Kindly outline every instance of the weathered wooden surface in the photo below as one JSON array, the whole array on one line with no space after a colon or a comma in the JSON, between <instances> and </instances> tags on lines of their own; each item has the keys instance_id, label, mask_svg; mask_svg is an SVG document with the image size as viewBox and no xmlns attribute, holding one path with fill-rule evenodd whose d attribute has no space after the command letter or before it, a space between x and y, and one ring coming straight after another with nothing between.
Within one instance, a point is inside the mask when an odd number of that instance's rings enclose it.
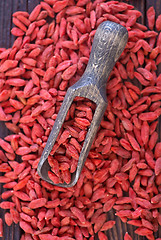
<instances>
[{"instance_id":1,"label":"weathered wooden surface","mask_svg":"<svg viewBox=\"0 0 161 240\"><path fill-rule=\"evenodd\" d=\"M35 6L41 1L37 0L0 0L0 47L4 47L7 48L11 47L15 37L11 36L10 30L13 26L12 21L12 13L19 10L27 11L30 13ZM135 228L130 225L124 224L114 215L114 211L110 211L107 216L108 220L116 219L116 226L114 226L112 230L108 230L107 235L110 240L122 240L125 232L129 232L133 240L146 240L146 238L137 236L134 232ZM129 3L133 5L142 12L143 16L140 18L140 22L147 24L146 15L146 11L150 6L154 6L157 15L161 14L161 0L129 0ZM4 237L0 239L7 240L20 240L21 232L18 225L12 224L12 227L7 227L4 223ZM4 123L0 121L0 137L5 137L9 132L5 127ZM158 130L160 141L161 139L161 118L158 126ZM155 238L161 237L161 228L159 228L159 231L155 234ZM0 209L0 217L4 217L5 210ZM158 73L161 73L161 63L158 69ZM0 184L0 194L3 190Z\"/></svg>"}]
</instances>

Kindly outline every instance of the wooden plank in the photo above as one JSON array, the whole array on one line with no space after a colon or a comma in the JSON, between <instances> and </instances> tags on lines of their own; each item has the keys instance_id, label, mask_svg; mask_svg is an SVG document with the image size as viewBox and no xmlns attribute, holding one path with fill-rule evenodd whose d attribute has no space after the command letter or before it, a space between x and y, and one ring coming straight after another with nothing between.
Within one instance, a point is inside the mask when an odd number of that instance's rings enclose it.
<instances>
[{"instance_id":1,"label":"wooden plank","mask_svg":"<svg viewBox=\"0 0 161 240\"><path fill-rule=\"evenodd\" d=\"M40 0L33 0L35 1L31 0L29 0L27 1L28 7L28 12L31 13L31 12L34 8L34 7L40 3Z\"/></svg>"},{"instance_id":2,"label":"wooden plank","mask_svg":"<svg viewBox=\"0 0 161 240\"><path fill-rule=\"evenodd\" d=\"M133 240L146 240L147 238L136 235L134 232L136 229L136 227L134 227L128 224L122 222L119 218L115 217L114 219L116 220L116 229L114 226L111 230L112 233L113 231L113 237L111 238L112 237L108 235L108 231L107 230L107 235L110 240L122 240L126 231L129 233ZM139 23L145 24L145 0L130 0L129 3L130 4L134 6L136 10L137 10L141 11L142 15L138 20ZM141 83L140 85L137 80L134 79L133 81L133 85L134 84L140 88L141 87ZM111 209L110 213L106 214L108 215L108 218L112 216L114 216L114 211L112 210ZM122 1L125 2L124 0Z\"/></svg>"},{"instance_id":3,"label":"wooden plank","mask_svg":"<svg viewBox=\"0 0 161 240\"><path fill-rule=\"evenodd\" d=\"M155 10L156 14L156 20L159 14L160 16L161 12L161 1L156 0L150 1L151 0L146 0L146 9L147 11L149 7L153 6ZM161 141L161 115L159 118L158 129L159 137L159 141ZM161 237L161 226L159 226L159 229L157 233L155 233L155 238L160 237ZM161 63L160 63L157 68L157 75L161 74ZM161 210L160 208L160 212L161 214ZM148 24L147 21L146 24Z\"/></svg>"},{"instance_id":4,"label":"wooden plank","mask_svg":"<svg viewBox=\"0 0 161 240\"><path fill-rule=\"evenodd\" d=\"M22 3L22 1L14 0L15 1L9 0L5 1L0 1L0 47L8 48L11 47L15 38L13 35L12 37L10 31L13 26L12 21L12 13L18 10L19 10L19 5L20 1ZM9 228L5 223L4 226L4 237L0 239L7 240L20 240L21 232L21 231L18 224L12 224L11 228L10 226ZM8 129L5 126L4 122L1 122L0 125L0 136L3 138L10 133ZM0 217L3 219L4 219L4 215L6 211L1 209L0 213ZM4 192L3 191L2 185L1 183L0 189L0 193ZM23 9L21 8L22 6L22 4L20 8L21 10L26 10L25 8ZM25 1L23 2L24 4L25 2Z\"/></svg>"},{"instance_id":5,"label":"wooden plank","mask_svg":"<svg viewBox=\"0 0 161 240\"><path fill-rule=\"evenodd\" d=\"M145 9L146 12L149 8L149 7L153 6L155 10L156 16L156 20L159 14L160 16L161 12L161 1L155 0L146 0ZM161 116L159 119L158 128L157 128L159 136L159 141L161 141ZM154 234L155 238L155 239L161 237L161 227L160 225L157 233L155 233L155 236ZM157 76L160 74L161 74L161 62L157 67L157 72L156 70ZM148 22L147 17L145 20L145 23L148 27ZM155 27L154 25L154 30L156 30ZM161 210L160 208L160 212L161 214Z\"/></svg>"},{"instance_id":6,"label":"wooden plank","mask_svg":"<svg viewBox=\"0 0 161 240\"><path fill-rule=\"evenodd\" d=\"M156 0L150 1L152 0L146 0L146 12L149 8L149 7L153 6L155 10L156 14L156 20L159 14L160 16L161 12L161 1ZM161 117L159 118L158 129L159 137L159 141L161 141ZM157 75L161 74L161 62L157 67ZM148 22L146 18L146 24L148 27ZM161 233L161 228L160 230L160 235ZM154 29L155 31L155 26Z\"/></svg>"},{"instance_id":7,"label":"wooden plank","mask_svg":"<svg viewBox=\"0 0 161 240\"><path fill-rule=\"evenodd\" d=\"M136 8L134 9L141 11L142 15L138 20L140 23L144 24L145 12L145 0L140 0L142 1L136 0L131 0L128 2Z\"/></svg>"}]
</instances>

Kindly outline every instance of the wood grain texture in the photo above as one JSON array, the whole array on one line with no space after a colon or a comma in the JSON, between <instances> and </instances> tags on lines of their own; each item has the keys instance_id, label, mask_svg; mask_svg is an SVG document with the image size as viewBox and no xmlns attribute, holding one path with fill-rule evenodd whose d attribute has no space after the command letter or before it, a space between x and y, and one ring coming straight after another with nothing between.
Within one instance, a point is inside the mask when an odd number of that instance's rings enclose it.
<instances>
[{"instance_id":1,"label":"wood grain texture","mask_svg":"<svg viewBox=\"0 0 161 240\"><path fill-rule=\"evenodd\" d=\"M62 104L47 142L38 165L37 170L39 175L45 180L54 185L54 182L48 177L48 171L50 171L50 166L47 159L56 141L58 135L64 122L65 118L70 107L75 97L78 96L90 99L92 101L96 104L96 109L90 126L87 133L82 149L80 153L76 171L72 175L71 180L69 184L63 183L59 183L55 185L62 187L71 187L75 185L78 180L89 152L91 148L92 143L95 137L101 122L103 116L107 107L106 90L107 79L111 72L115 64L119 58L125 47L128 40L128 32L125 27L113 22L105 21L99 25L95 34L93 42L89 60L84 73L80 79L75 84L68 88L68 89Z\"/></svg>"},{"instance_id":2,"label":"wood grain texture","mask_svg":"<svg viewBox=\"0 0 161 240\"><path fill-rule=\"evenodd\" d=\"M11 47L14 40L14 36L11 36L10 31L13 26L11 19L12 19L12 13L16 11L20 11L21 10L31 12L34 7L41 1L37 0L0 0L0 47L4 47L7 48ZM107 219L110 220L116 219L116 226L114 226L112 230L108 230L107 235L110 240L123 240L124 232L128 231L132 237L133 240L146 240L146 238L137 236L134 232L134 228L130 225L130 226L121 222L120 219L115 217L113 209L107 215ZM129 3L135 6L139 10L141 11L143 15L140 19L141 23L147 24L146 15L146 11L150 6L154 6L157 15L161 14L161 0L129 0ZM0 239L7 240L20 240L21 231L18 225L13 224L10 228L4 225L4 237ZM10 133L5 127L5 125L2 121L0 124L0 137L4 138L4 137ZM159 119L159 123L158 130L161 141L161 119ZM159 231L155 234L155 238L161 237L161 228L159 228ZM4 218L5 211L1 209L0 212L0 218ZM161 63L157 71L161 74ZM0 185L0 193L3 193L2 185ZM97 239L97 235L96 237L95 239Z\"/></svg>"}]
</instances>

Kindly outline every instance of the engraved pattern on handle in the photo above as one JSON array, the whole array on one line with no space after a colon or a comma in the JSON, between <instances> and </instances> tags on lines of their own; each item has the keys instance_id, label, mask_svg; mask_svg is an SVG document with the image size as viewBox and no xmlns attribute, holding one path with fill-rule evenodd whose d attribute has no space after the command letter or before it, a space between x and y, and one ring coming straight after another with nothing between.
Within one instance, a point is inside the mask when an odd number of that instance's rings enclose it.
<instances>
[{"instance_id":1,"label":"engraved pattern on handle","mask_svg":"<svg viewBox=\"0 0 161 240\"><path fill-rule=\"evenodd\" d=\"M124 27L119 24L112 22L108 21L104 21L106 22L101 23L97 29L93 42L90 56L85 72L81 79L81 85L84 85L87 80L88 76L91 80L91 85L95 85L99 88L102 88L106 83L109 75L116 62L124 49L127 42L128 37L128 33L125 27Z\"/></svg>"}]
</instances>

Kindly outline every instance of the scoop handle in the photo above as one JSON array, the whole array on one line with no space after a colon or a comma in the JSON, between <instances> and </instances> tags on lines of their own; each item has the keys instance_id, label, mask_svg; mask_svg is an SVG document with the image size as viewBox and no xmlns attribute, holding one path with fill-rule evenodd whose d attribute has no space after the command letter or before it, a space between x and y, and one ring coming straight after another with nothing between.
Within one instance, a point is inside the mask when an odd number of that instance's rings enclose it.
<instances>
[{"instance_id":1,"label":"scoop handle","mask_svg":"<svg viewBox=\"0 0 161 240\"><path fill-rule=\"evenodd\" d=\"M81 86L84 81L84 85L91 84L91 83L97 86L99 89L103 87L107 82L108 77L116 62L125 48L128 38L128 32L126 28L121 25L114 22L106 21L99 25L95 34L93 42L89 60L85 71L82 77L81 82Z\"/></svg>"}]
</instances>

